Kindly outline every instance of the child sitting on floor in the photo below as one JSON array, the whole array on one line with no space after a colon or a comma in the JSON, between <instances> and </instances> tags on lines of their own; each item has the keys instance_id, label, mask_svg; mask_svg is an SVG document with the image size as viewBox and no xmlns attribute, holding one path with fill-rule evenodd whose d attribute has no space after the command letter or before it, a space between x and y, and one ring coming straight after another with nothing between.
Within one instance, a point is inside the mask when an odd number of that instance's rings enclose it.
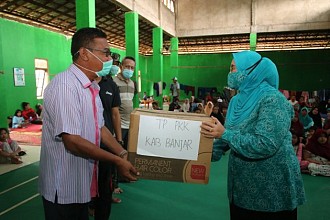
<instances>
[{"instance_id":1,"label":"child sitting on floor","mask_svg":"<svg viewBox=\"0 0 330 220\"><path fill-rule=\"evenodd\" d=\"M318 129L313 135L310 139L306 145L305 149L303 151L303 159L309 162L308 168L311 174L311 175L315 175L330 176L330 145L328 142L328 137L326 131L322 130L323 129Z\"/></svg>"},{"instance_id":2,"label":"child sitting on floor","mask_svg":"<svg viewBox=\"0 0 330 220\"><path fill-rule=\"evenodd\" d=\"M10 139L8 130L5 128L0 128L0 163L11 163L18 164L22 163L20 156L24 155L26 153L23 151L21 151L21 149L18 145L16 141Z\"/></svg>"},{"instance_id":3,"label":"child sitting on floor","mask_svg":"<svg viewBox=\"0 0 330 220\"><path fill-rule=\"evenodd\" d=\"M19 109L18 108L15 112L15 113L12 119L12 128L22 128L25 123L25 120L22 115L22 111Z\"/></svg>"},{"instance_id":4,"label":"child sitting on floor","mask_svg":"<svg viewBox=\"0 0 330 220\"><path fill-rule=\"evenodd\" d=\"M301 172L304 173L309 173L308 168L309 162L305 160L303 160L303 151L305 147L305 146L302 142L302 141L299 137L296 132L292 131L291 130L292 136L292 144L298 160L300 165Z\"/></svg>"}]
</instances>

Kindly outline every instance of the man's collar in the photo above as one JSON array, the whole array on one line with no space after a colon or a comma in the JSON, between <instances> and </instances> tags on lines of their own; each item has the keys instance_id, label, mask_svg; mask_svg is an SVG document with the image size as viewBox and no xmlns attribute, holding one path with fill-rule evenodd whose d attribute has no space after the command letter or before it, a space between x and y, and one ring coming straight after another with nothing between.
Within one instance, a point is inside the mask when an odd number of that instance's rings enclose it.
<instances>
[{"instance_id":1,"label":"man's collar","mask_svg":"<svg viewBox=\"0 0 330 220\"><path fill-rule=\"evenodd\" d=\"M71 64L69 68L72 73L73 71L73 73L77 78L80 82L84 88L86 88L90 86L91 84L91 82L85 73L80 70L75 64Z\"/></svg>"}]
</instances>

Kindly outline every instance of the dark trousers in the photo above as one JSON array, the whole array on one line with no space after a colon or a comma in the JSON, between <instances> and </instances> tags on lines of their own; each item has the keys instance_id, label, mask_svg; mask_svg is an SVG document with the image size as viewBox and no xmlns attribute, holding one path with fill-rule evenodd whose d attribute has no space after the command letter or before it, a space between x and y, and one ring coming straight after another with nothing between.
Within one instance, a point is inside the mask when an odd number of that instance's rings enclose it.
<instances>
[{"instance_id":1,"label":"dark trousers","mask_svg":"<svg viewBox=\"0 0 330 220\"><path fill-rule=\"evenodd\" d=\"M124 149L126 149L127 151L128 145L128 139L129 133L129 129L122 129L124 128L121 129L122 133L122 139L124 142L124 147L123 145Z\"/></svg>"},{"instance_id":2,"label":"dark trousers","mask_svg":"<svg viewBox=\"0 0 330 220\"><path fill-rule=\"evenodd\" d=\"M89 219L88 212L88 203L82 203L62 204L58 204L56 200L55 203L49 201L42 197L45 216L45 220L87 220Z\"/></svg>"},{"instance_id":3,"label":"dark trousers","mask_svg":"<svg viewBox=\"0 0 330 220\"><path fill-rule=\"evenodd\" d=\"M95 197L94 204L95 208L94 215L94 219L97 220L107 220L110 218L112 203L111 199L103 197L97 197L96 199Z\"/></svg>"},{"instance_id":4,"label":"dark trousers","mask_svg":"<svg viewBox=\"0 0 330 220\"><path fill-rule=\"evenodd\" d=\"M287 220L297 220L297 208L293 210L274 212L264 212L249 210L242 208L239 207L233 204L230 204L230 219L233 220L282 220L280 219Z\"/></svg>"},{"instance_id":5,"label":"dark trousers","mask_svg":"<svg viewBox=\"0 0 330 220\"><path fill-rule=\"evenodd\" d=\"M108 220L110 216L111 211L112 197L113 188L112 181L112 175L114 166L111 163L103 161L99 161L98 185L99 195L99 196L95 198L93 198L94 212L94 219L97 220Z\"/></svg>"}]
</instances>

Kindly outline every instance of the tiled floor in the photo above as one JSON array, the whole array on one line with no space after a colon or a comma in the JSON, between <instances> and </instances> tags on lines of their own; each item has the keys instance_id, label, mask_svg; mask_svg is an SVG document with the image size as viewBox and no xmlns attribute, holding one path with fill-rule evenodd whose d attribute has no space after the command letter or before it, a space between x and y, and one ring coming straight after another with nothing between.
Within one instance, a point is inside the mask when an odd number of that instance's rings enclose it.
<instances>
[{"instance_id":1,"label":"tiled floor","mask_svg":"<svg viewBox=\"0 0 330 220\"><path fill-rule=\"evenodd\" d=\"M20 145L21 149L27 153L27 154L21 157L21 158L23 162L22 164L0 164L0 175L5 173L25 166L33 163L39 161L40 153L40 146L34 146Z\"/></svg>"}]
</instances>

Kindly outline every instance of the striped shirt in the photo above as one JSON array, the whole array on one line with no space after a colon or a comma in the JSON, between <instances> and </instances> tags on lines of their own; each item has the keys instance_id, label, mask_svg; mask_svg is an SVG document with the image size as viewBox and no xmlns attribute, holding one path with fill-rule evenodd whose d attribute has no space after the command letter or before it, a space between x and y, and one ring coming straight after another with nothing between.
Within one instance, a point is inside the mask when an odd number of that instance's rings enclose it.
<instances>
[{"instance_id":1,"label":"striped shirt","mask_svg":"<svg viewBox=\"0 0 330 220\"><path fill-rule=\"evenodd\" d=\"M126 81L119 73L117 76L113 78L113 80L117 85L120 91L120 94L121 104L119 108L120 115L121 119L121 128L124 129L129 129L130 121L130 115L133 110L133 100L135 89L134 83L130 78L127 83Z\"/></svg>"},{"instance_id":2,"label":"striped shirt","mask_svg":"<svg viewBox=\"0 0 330 220\"><path fill-rule=\"evenodd\" d=\"M94 160L75 156L66 149L59 134L66 133L74 135L79 135L83 138L99 146L100 142L100 129L104 124L102 103L98 94L99 88L98 84L90 81L82 71L72 64L67 70L57 75L50 83L45 90L44 99L44 106L43 110L44 114L40 161L39 188L40 193L47 201L55 202L55 195L57 194L59 204L82 203L90 202L91 197L90 190L94 164Z\"/></svg>"}]
</instances>

